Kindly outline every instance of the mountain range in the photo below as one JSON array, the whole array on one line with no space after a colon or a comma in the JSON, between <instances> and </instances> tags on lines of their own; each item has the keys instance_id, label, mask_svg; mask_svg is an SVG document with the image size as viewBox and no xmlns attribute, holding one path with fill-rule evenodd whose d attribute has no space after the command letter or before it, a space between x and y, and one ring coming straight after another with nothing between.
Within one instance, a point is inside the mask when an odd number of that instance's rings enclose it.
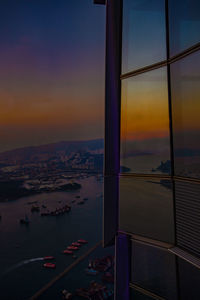
<instances>
[{"instance_id":1,"label":"mountain range","mask_svg":"<svg viewBox=\"0 0 200 300\"><path fill-rule=\"evenodd\" d=\"M9 164L14 164L12 163L18 164L28 162L39 161L51 159L63 155L69 156L72 153L82 152L97 153L103 153L104 143L104 139L94 139L96 140L76 141L60 141L60 142L43 145L38 146L34 146L19 148L12 150L0 153L0 165Z\"/></svg>"}]
</instances>

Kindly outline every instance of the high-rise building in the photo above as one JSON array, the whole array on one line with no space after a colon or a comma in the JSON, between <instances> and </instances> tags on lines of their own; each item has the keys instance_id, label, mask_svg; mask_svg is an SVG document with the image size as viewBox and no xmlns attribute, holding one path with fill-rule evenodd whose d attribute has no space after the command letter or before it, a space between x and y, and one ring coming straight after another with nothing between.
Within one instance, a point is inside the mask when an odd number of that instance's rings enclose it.
<instances>
[{"instance_id":1,"label":"high-rise building","mask_svg":"<svg viewBox=\"0 0 200 300\"><path fill-rule=\"evenodd\" d=\"M108 0L106 1L93 1L99 4L106 2L107 17L106 44L105 144L104 217L104 246L115 243L116 250L115 299L119 300L138 299L200 300L200 132L200 0Z\"/></svg>"}]
</instances>

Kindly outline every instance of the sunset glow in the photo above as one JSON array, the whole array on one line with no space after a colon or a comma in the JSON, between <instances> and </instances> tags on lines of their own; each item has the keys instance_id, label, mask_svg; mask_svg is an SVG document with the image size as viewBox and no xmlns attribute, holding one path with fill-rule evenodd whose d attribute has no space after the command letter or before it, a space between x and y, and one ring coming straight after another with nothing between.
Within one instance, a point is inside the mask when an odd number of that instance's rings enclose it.
<instances>
[{"instance_id":1,"label":"sunset glow","mask_svg":"<svg viewBox=\"0 0 200 300\"><path fill-rule=\"evenodd\" d=\"M142 140L156 138L163 138L169 136L169 123L168 104L167 85L165 79L166 75L165 70L157 70L153 72L149 72L149 74L141 75L136 78L135 77L125 80L122 85L122 97L121 130L121 136L123 140L126 139L127 141Z\"/></svg>"},{"instance_id":2,"label":"sunset glow","mask_svg":"<svg viewBox=\"0 0 200 300\"><path fill-rule=\"evenodd\" d=\"M62 140L83 140L103 137L104 93L104 17L105 11L103 7L96 7L89 1L79 1L75 3L67 1L59 1L59 5L54 1L44 1L25 1L21 1L16 5L10 0L1 6L0 19L0 32L1 36L0 49L0 152L20 147L56 142ZM13 9L11 15L9 12L11 5Z\"/></svg>"}]
</instances>

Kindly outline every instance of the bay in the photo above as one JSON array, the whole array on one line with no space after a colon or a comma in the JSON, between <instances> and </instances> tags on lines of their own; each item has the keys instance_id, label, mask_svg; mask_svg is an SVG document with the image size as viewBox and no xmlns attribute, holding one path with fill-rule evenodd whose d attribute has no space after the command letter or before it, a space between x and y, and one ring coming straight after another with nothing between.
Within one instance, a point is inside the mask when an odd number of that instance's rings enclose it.
<instances>
[{"instance_id":1,"label":"bay","mask_svg":"<svg viewBox=\"0 0 200 300\"><path fill-rule=\"evenodd\" d=\"M30 297L75 260L72 257L63 255L62 251L73 242L81 238L88 240L88 244L81 247L77 254L79 257L83 254L101 239L102 229L102 191L103 183L95 176L84 177L75 180L83 186L80 190L75 191L46 193L25 197L9 202L0 203L0 210L2 217L0 224L0 281L1 299L5 300L16 299L22 300ZM44 205L52 209L69 204L72 206L71 212L58 216L41 217L39 212L32 213L30 202L35 202L39 206ZM50 255L55 256L56 260L56 270L43 269L43 264L42 257ZM31 223L27 226L19 223L19 219L24 217L27 213ZM83 198L88 198L83 205L76 204Z\"/></svg>"}]
</instances>

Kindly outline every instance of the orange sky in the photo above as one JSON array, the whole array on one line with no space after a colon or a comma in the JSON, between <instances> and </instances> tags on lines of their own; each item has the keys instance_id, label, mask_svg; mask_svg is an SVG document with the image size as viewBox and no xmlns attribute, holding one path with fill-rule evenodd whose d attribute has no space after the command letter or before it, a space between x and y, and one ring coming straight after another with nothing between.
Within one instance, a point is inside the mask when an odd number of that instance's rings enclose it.
<instances>
[{"instance_id":1,"label":"orange sky","mask_svg":"<svg viewBox=\"0 0 200 300\"><path fill-rule=\"evenodd\" d=\"M139 140L165 137L169 135L169 123L168 102L166 78L166 68L154 71L128 79L123 80L122 87L122 102L121 125L121 135L122 139L126 138L128 140Z\"/></svg>"},{"instance_id":2,"label":"orange sky","mask_svg":"<svg viewBox=\"0 0 200 300\"><path fill-rule=\"evenodd\" d=\"M10 14L10 0L1 5L3 19L0 20L1 25L0 30L1 35L0 46L0 152L20 147L50 143L65 140L78 140L103 138L104 116L104 84L105 72L104 68L105 52L105 6L95 6L91 0L74 2L61 0L58 5L56 1L50 1L48 7L41 1L30 0L29 4L22 2L13 7L12 14Z\"/></svg>"}]
</instances>

